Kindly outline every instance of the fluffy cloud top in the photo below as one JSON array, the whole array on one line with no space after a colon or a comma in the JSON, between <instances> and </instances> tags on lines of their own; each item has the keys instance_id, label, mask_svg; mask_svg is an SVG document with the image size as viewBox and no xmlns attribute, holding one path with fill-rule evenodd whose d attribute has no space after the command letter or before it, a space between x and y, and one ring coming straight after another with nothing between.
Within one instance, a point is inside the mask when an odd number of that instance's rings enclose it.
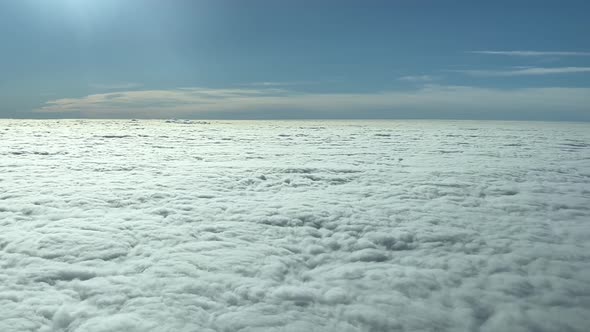
<instances>
[{"instance_id":1,"label":"fluffy cloud top","mask_svg":"<svg viewBox=\"0 0 590 332\"><path fill-rule=\"evenodd\" d=\"M391 121L298 122L82 121L0 121L0 229L0 332L196 331L482 331L587 331L590 306L590 191L590 131L587 124L545 123Z\"/></svg>"}]
</instances>

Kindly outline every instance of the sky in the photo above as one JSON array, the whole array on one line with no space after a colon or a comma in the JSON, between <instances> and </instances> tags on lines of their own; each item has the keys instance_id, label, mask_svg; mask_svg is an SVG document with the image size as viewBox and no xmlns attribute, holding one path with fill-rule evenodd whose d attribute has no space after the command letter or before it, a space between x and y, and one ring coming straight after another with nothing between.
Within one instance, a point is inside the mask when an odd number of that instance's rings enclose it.
<instances>
[{"instance_id":1,"label":"sky","mask_svg":"<svg viewBox=\"0 0 590 332\"><path fill-rule=\"evenodd\" d=\"M325 0L321 1L253 0L124 0L0 0L0 118L183 118L224 119L377 118L415 118L590 121L590 3L583 1L433 1Z\"/></svg>"}]
</instances>

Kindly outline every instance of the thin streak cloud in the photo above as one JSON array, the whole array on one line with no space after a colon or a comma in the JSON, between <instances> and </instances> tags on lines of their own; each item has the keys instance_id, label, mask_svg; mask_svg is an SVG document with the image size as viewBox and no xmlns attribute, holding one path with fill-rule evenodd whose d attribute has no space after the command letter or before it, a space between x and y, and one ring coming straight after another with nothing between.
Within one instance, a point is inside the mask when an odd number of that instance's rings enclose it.
<instances>
[{"instance_id":1,"label":"thin streak cloud","mask_svg":"<svg viewBox=\"0 0 590 332\"><path fill-rule=\"evenodd\" d=\"M516 56L519 57L530 57L553 56L590 56L590 52L584 52L562 51L532 51L528 50L506 51L494 51L488 50L484 51L472 51L468 53L494 55Z\"/></svg>"},{"instance_id":2,"label":"thin streak cloud","mask_svg":"<svg viewBox=\"0 0 590 332\"><path fill-rule=\"evenodd\" d=\"M411 82L430 82L438 80L439 78L434 76L428 75L410 75L408 76L403 76L398 79L398 80L402 81Z\"/></svg>"},{"instance_id":3,"label":"thin streak cloud","mask_svg":"<svg viewBox=\"0 0 590 332\"><path fill-rule=\"evenodd\" d=\"M188 88L165 90L128 91L89 95L78 98L66 98L50 100L36 111L44 113L77 113L82 116L105 118L133 116L146 118L197 117L204 115L223 118L229 113L240 114L245 117L256 112L263 111L271 117L284 118L290 115L283 110L303 110L316 117L346 117L364 110L382 110L385 117L392 116L411 117L418 112L427 112L435 117L447 117L454 112L461 112L475 118L487 117L498 118L498 114L514 111L531 110L538 114L553 112L558 109L564 114L568 112L587 116L590 99L590 88L572 88L562 87L540 88L500 89L459 86L428 85L412 90L380 91L368 93L304 93L292 90L270 89L222 89Z\"/></svg>"},{"instance_id":4,"label":"thin streak cloud","mask_svg":"<svg viewBox=\"0 0 590 332\"><path fill-rule=\"evenodd\" d=\"M104 90L121 90L138 88L143 86L143 84L130 82L127 82L123 83L114 83L108 84L98 83L94 83L90 84L90 87L95 89Z\"/></svg>"},{"instance_id":5,"label":"thin streak cloud","mask_svg":"<svg viewBox=\"0 0 590 332\"><path fill-rule=\"evenodd\" d=\"M317 84L320 82L316 81L288 81L284 82L278 81L264 81L262 82L253 82L240 84L240 86L261 87L270 87L283 86L287 86L306 85Z\"/></svg>"},{"instance_id":6,"label":"thin streak cloud","mask_svg":"<svg viewBox=\"0 0 590 332\"><path fill-rule=\"evenodd\" d=\"M529 68L506 70L453 70L454 72L458 72L466 74L471 76L482 77L501 77L520 76L549 75L566 74L585 73L590 72L590 67L555 67L551 68L543 67L533 67Z\"/></svg>"}]
</instances>

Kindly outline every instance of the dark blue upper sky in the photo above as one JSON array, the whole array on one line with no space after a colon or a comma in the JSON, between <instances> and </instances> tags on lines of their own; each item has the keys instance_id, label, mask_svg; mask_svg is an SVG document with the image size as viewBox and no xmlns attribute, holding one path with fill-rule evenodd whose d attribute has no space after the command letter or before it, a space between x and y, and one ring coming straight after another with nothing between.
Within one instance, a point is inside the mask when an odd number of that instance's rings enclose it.
<instances>
[{"instance_id":1,"label":"dark blue upper sky","mask_svg":"<svg viewBox=\"0 0 590 332\"><path fill-rule=\"evenodd\" d=\"M457 118L590 120L590 18L590 3L585 1L408 1L202 0L0 0L0 117L131 117L296 118L306 117L387 118Z\"/></svg>"}]
</instances>

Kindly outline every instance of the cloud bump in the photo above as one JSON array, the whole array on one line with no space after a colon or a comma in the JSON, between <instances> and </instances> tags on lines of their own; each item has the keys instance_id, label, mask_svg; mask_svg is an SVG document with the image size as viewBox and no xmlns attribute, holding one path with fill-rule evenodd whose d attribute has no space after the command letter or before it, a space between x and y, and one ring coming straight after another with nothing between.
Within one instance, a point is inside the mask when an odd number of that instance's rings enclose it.
<instances>
[{"instance_id":1,"label":"cloud bump","mask_svg":"<svg viewBox=\"0 0 590 332\"><path fill-rule=\"evenodd\" d=\"M349 332L382 331L586 331L590 299L589 163L590 133L586 124L452 121L338 121L194 122L107 120L1 121L0 156L2 175L0 201L0 332L204 331L345 331Z\"/></svg>"}]
</instances>

